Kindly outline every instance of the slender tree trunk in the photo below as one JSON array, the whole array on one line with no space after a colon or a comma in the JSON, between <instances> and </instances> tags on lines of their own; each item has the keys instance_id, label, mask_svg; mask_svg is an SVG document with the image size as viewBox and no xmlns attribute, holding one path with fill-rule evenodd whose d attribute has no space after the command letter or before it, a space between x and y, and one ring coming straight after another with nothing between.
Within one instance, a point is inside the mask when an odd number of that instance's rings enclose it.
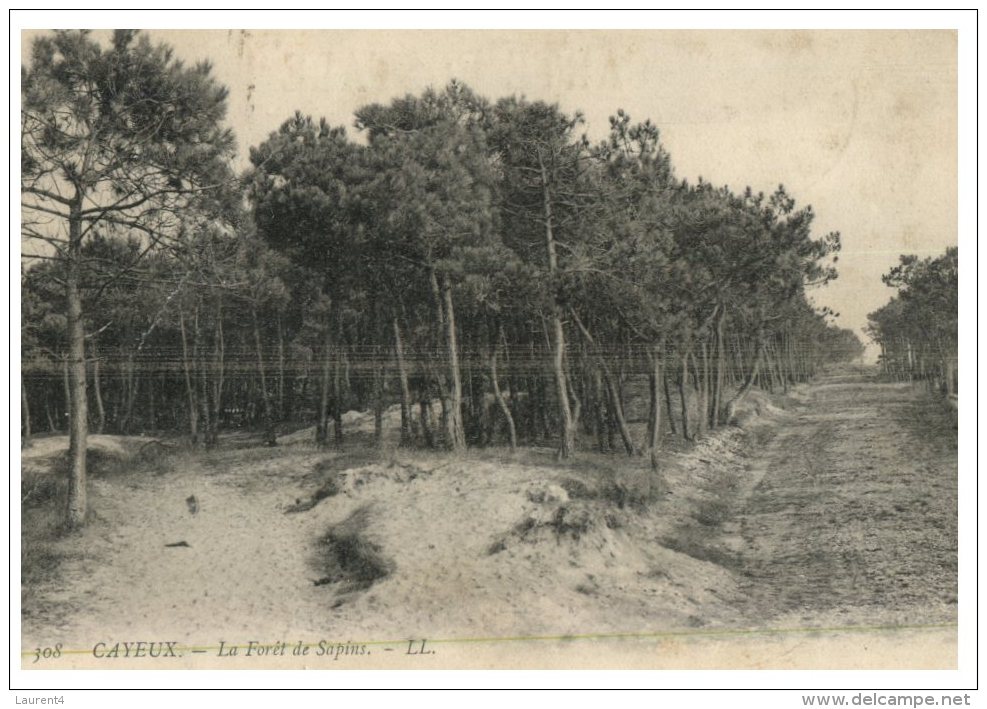
<instances>
[{"instance_id":1,"label":"slender tree trunk","mask_svg":"<svg viewBox=\"0 0 987 709\"><path fill-rule=\"evenodd\" d=\"M582 333L588 344L595 352L597 361L602 371L604 384L610 399L612 415L616 423L627 454L632 456L637 453L624 415L622 397L615 377L607 363L605 354L600 349L588 329L582 322L577 313L573 309L572 316L577 326Z\"/></svg>"},{"instance_id":2,"label":"slender tree trunk","mask_svg":"<svg viewBox=\"0 0 987 709\"><path fill-rule=\"evenodd\" d=\"M204 365L199 367L199 393L198 397L200 409L200 419L203 436L203 441L206 446L212 446L214 442L211 433L213 426L211 419L211 401L210 390Z\"/></svg>"},{"instance_id":3,"label":"slender tree trunk","mask_svg":"<svg viewBox=\"0 0 987 709\"><path fill-rule=\"evenodd\" d=\"M211 396L212 389L209 382L209 359L202 340L201 326L199 318L201 304L196 308L195 329L195 344L194 348L196 364L198 373L198 385L199 391L198 398L200 406L200 418L203 435L203 441L206 446L212 446L214 442L212 436L213 424L211 420L212 407Z\"/></svg>"},{"instance_id":4,"label":"slender tree trunk","mask_svg":"<svg viewBox=\"0 0 987 709\"><path fill-rule=\"evenodd\" d=\"M736 385L738 381L742 383L746 377L744 361L745 345L743 339L738 335L734 337L734 364L731 371L731 386Z\"/></svg>"},{"instance_id":5,"label":"slender tree trunk","mask_svg":"<svg viewBox=\"0 0 987 709\"><path fill-rule=\"evenodd\" d=\"M196 303L193 320L193 332L192 359L194 366L194 380L193 385L196 389L196 399L199 409L199 426L204 444L209 445L210 441L209 435L210 427L210 408L208 380L208 364L206 355L204 351L200 316L202 308L201 296Z\"/></svg>"},{"instance_id":6,"label":"slender tree trunk","mask_svg":"<svg viewBox=\"0 0 987 709\"><path fill-rule=\"evenodd\" d=\"M427 358L427 370L432 377L437 388L441 409L441 429L447 439L451 425L448 418L451 408L449 385L446 378L447 372L443 364L436 362L438 350L447 348L447 336L443 294L440 288L438 277L434 268L429 266L429 283L435 317L434 328L430 333L433 340L431 350ZM451 446L452 442L447 440L446 444ZM437 444L439 436L435 436Z\"/></svg>"},{"instance_id":7,"label":"slender tree trunk","mask_svg":"<svg viewBox=\"0 0 987 709\"><path fill-rule=\"evenodd\" d=\"M316 429L316 444L325 447L328 443L329 395L331 380L331 353L332 337L331 322L329 314L330 310L327 308L325 327L323 335L321 384L320 391L319 417Z\"/></svg>"},{"instance_id":8,"label":"slender tree trunk","mask_svg":"<svg viewBox=\"0 0 987 709\"><path fill-rule=\"evenodd\" d=\"M771 372L772 394L775 389L780 388L784 389L784 384L778 348L776 341L770 341L768 344L767 354L769 366Z\"/></svg>"},{"instance_id":9,"label":"slender tree trunk","mask_svg":"<svg viewBox=\"0 0 987 709\"><path fill-rule=\"evenodd\" d=\"M373 386L374 400L373 404L374 420L374 442L377 447L381 447L384 442L383 420L384 404L384 365L379 346L375 345L373 348Z\"/></svg>"},{"instance_id":10,"label":"slender tree trunk","mask_svg":"<svg viewBox=\"0 0 987 709\"><path fill-rule=\"evenodd\" d=\"M223 410L222 402L225 373L225 339L223 325L222 301L218 301L217 305L216 324L216 331L214 335L214 360L215 374L213 380L213 415L211 419L211 428L208 434L210 444L215 446L218 442L218 431L220 418Z\"/></svg>"},{"instance_id":11,"label":"slender tree trunk","mask_svg":"<svg viewBox=\"0 0 987 709\"><path fill-rule=\"evenodd\" d=\"M198 444L198 408L196 400L195 391L192 382L191 368L188 349L187 333L185 323L184 312L180 310L180 328L182 345L184 372L189 410L189 424L190 436L192 445Z\"/></svg>"},{"instance_id":12,"label":"slender tree trunk","mask_svg":"<svg viewBox=\"0 0 987 709\"><path fill-rule=\"evenodd\" d=\"M510 389L509 394L509 403L511 412L516 425L520 425L522 420L522 416L520 400L520 381L515 364L510 361L510 350L505 353L505 361L507 365L509 385ZM503 341L506 343L506 337Z\"/></svg>"},{"instance_id":13,"label":"slender tree trunk","mask_svg":"<svg viewBox=\"0 0 987 709\"><path fill-rule=\"evenodd\" d=\"M662 380L661 361L663 346L659 344L652 347L650 358L651 370L649 374L649 413L647 449L648 449L652 475L649 479L649 499L654 502L664 491L664 481L660 471L659 451L661 444L661 394Z\"/></svg>"},{"instance_id":14,"label":"slender tree trunk","mask_svg":"<svg viewBox=\"0 0 987 709\"><path fill-rule=\"evenodd\" d=\"M253 329L253 334L255 343L263 411L264 439L267 446L273 447L277 444L271 398L268 391L263 354L263 349L256 307L252 305L251 310Z\"/></svg>"},{"instance_id":15,"label":"slender tree trunk","mask_svg":"<svg viewBox=\"0 0 987 709\"><path fill-rule=\"evenodd\" d=\"M786 375L790 384L797 384L799 380L793 344L794 336L790 331L784 335L784 346L787 370Z\"/></svg>"},{"instance_id":16,"label":"slender tree trunk","mask_svg":"<svg viewBox=\"0 0 987 709\"><path fill-rule=\"evenodd\" d=\"M782 333L782 338L776 346L776 363L783 393L787 394L789 390L790 382L787 366L787 356L784 336Z\"/></svg>"},{"instance_id":17,"label":"slender tree trunk","mask_svg":"<svg viewBox=\"0 0 987 709\"><path fill-rule=\"evenodd\" d=\"M956 369L954 356L950 353L945 353L944 358L945 371L944 378L944 391L946 395L950 397L955 394L955 371Z\"/></svg>"},{"instance_id":18,"label":"slender tree trunk","mask_svg":"<svg viewBox=\"0 0 987 709\"><path fill-rule=\"evenodd\" d=\"M66 320L69 345L69 457L70 461L66 513L68 527L78 528L84 524L87 510L86 489L88 421L86 388L85 338L80 287L81 276L82 242L81 195L77 195L70 207L69 230L69 241L67 253L66 286L67 316Z\"/></svg>"},{"instance_id":19,"label":"slender tree trunk","mask_svg":"<svg viewBox=\"0 0 987 709\"><path fill-rule=\"evenodd\" d=\"M725 308L721 308L715 322L715 347L716 363L712 399L709 416L709 428L716 428L719 422L720 410L722 406L722 401L725 371L727 364L725 352L725 343L723 330L726 313Z\"/></svg>"},{"instance_id":20,"label":"slender tree trunk","mask_svg":"<svg viewBox=\"0 0 987 709\"><path fill-rule=\"evenodd\" d=\"M671 389L669 382L669 374L666 372L663 376L663 383L664 397L666 408L669 429L672 434L677 434L678 432L677 426L675 422L674 412L672 400Z\"/></svg>"},{"instance_id":21,"label":"slender tree trunk","mask_svg":"<svg viewBox=\"0 0 987 709\"><path fill-rule=\"evenodd\" d=\"M331 399L332 407L333 431L333 446L339 447L343 445L344 432L342 418L343 409L344 377L343 369L346 351L337 344L338 355L335 359L334 364L332 381L333 385L333 394ZM344 342L343 333L340 327L337 340L340 344ZM338 319L341 326L341 314Z\"/></svg>"},{"instance_id":22,"label":"slender tree trunk","mask_svg":"<svg viewBox=\"0 0 987 709\"><path fill-rule=\"evenodd\" d=\"M607 416L606 395L604 391L602 372L600 368L596 367L593 371L593 383L594 399L593 403L594 415L594 424L598 445L598 449L600 453L606 453L609 449L608 444L607 427Z\"/></svg>"},{"instance_id":23,"label":"slender tree trunk","mask_svg":"<svg viewBox=\"0 0 987 709\"><path fill-rule=\"evenodd\" d=\"M624 413L620 393L617 387L613 374L610 372L608 367L604 367L603 377L611 402L611 411L626 452L628 456L633 456L637 454Z\"/></svg>"},{"instance_id":24,"label":"slender tree trunk","mask_svg":"<svg viewBox=\"0 0 987 709\"><path fill-rule=\"evenodd\" d=\"M383 416L385 403L385 362L383 356L381 344L384 339L378 304L375 299L371 304L372 320L372 346L368 348L372 355L371 365L372 371L374 430L374 443L376 447L382 447L384 442Z\"/></svg>"},{"instance_id":25,"label":"slender tree trunk","mask_svg":"<svg viewBox=\"0 0 987 709\"><path fill-rule=\"evenodd\" d=\"M610 452L616 449L615 438L616 426L615 417L613 411L612 398L610 397L606 387L604 387L606 412L605 417L607 428L607 448Z\"/></svg>"},{"instance_id":26,"label":"slender tree trunk","mask_svg":"<svg viewBox=\"0 0 987 709\"><path fill-rule=\"evenodd\" d=\"M281 309L279 308L276 315L277 347L278 372L277 379L277 409L276 407L277 418L282 421L284 420L285 404L285 367L286 361L285 356L284 337L282 317Z\"/></svg>"},{"instance_id":27,"label":"slender tree trunk","mask_svg":"<svg viewBox=\"0 0 987 709\"><path fill-rule=\"evenodd\" d=\"M565 372L565 339L563 325L561 318L557 312L553 316L554 349L553 366L559 403L561 423L561 438L558 453L560 460L569 458L575 453L575 435L572 411L569 400Z\"/></svg>"},{"instance_id":28,"label":"slender tree trunk","mask_svg":"<svg viewBox=\"0 0 987 709\"><path fill-rule=\"evenodd\" d=\"M156 397L155 386L156 376L152 374L148 377L147 384L148 408L149 412L148 419L148 430L154 433L157 429L156 406Z\"/></svg>"},{"instance_id":29,"label":"slender tree trunk","mask_svg":"<svg viewBox=\"0 0 987 709\"><path fill-rule=\"evenodd\" d=\"M67 355L62 363L63 373L63 387L64 409L62 420L64 426L67 433L71 433L71 417L72 387L70 381L69 359Z\"/></svg>"},{"instance_id":30,"label":"slender tree trunk","mask_svg":"<svg viewBox=\"0 0 987 709\"><path fill-rule=\"evenodd\" d=\"M561 438L558 453L560 460L569 458L575 453L575 428L567 388L565 372L565 336L561 313L561 305L558 294L553 294L552 330L554 351L553 356L553 365L561 422ZM558 266L555 244L552 199L548 172L539 152L539 162L542 186L545 233L550 282L555 282Z\"/></svg>"},{"instance_id":31,"label":"slender tree trunk","mask_svg":"<svg viewBox=\"0 0 987 709\"><path fill-rule=\"evenodd\" d=\"M572 421L573 429L577 431L580 421L582 406L582 401L575 386L570 373L567 370L566 377L570 397L572 412Z\"/></svg>"},{"instance_id":32,"label":"slender tree trunk","mask_svg":"<svg viewBox=\"0 0 987 709\"><path fill-rule=\"evenodd\" d=\"M433 423L432 404L427 396L420 400L419 404L422 433L426 444L429 448L434 448L436 443L433 431ZM427 393L424 389L422 393Z\"/></svg>"},{"instance_id":33,"label":"slender tree trunk","mask_svg":"<svg viewBox=\"0 0 987 709\"><path fill-rule=\"evenodd\" d=\"M128 352L127 358L125 364L125 406L121 430L124 434L129 434L132 429L137 384L135 376L134 352Z\"/></svg>"},{"instance_id":34,"label":"slender tree trunk","mask_svg":"<svg viewBox=\"0 0 987 709\"><path fill-rule=\"evenodd\" d=\"M102 393L100 370L100 358L97 349L95 338L92 339L91 349L93 360L93 373L94 395L97 408L96 431L97 434L102 434L104 431L106 417Z\"/></svg>"},{"instance_id":35,"label":"slender tree trunk","mask_svg":"<svg viewBox=\"0 0 987 709\"><path fill-rule=\"evenodd\" d=\"M709 424L712 393L712 356L709 345L704 341L701 347L703 372L703 404L702 431L704 435L709 428Z\"/></svg>"},{"instance_id":36,"label":"slender tree trunk","mask_svg":"<svg viewBox=\"0 0 987 709\"><path fill-rule=\"evenodd\" d=\"M297 398L304 402L309 394L309 387L311 383L311 367L308 362L302 363L303 370L300 376L300 384L298 385ZM289 397L289 402L294 400L295 386L288 389L292 396ZM294 411L294 406L289 405L289 410Z\"/></svg>"},{"instance_id":37,"label":"slender tree trunk","mask_svg":"<svg viewBox=\"0 0 987 709\"><path fill-rule=\"evenodd\" d=\"M412 418L411 409L412 405L407 368L404 356L404 352L400 326L398 318L394 316L392 323L395 346L395 350L401 395L401 419L400 446L409 446L413 444Z\"/></svg>"},{"instance_id":38,"label":"slender tree trunk","mask_svg":"<svg viewBox=\"0 0 987 709\"><path fill-rule=\"evenodd\" d=\"M697 414L695 430L695 437L700 438L705 437L708 414L708 406L707 402L708 392L708 370L703 365L706 361L706 342L700 342L700 356L697 358L694 351L689 354L693 365L695 387L697 394Z\"/></svg>"},{"instance_id":39,"label":"slender tree trunk","mask_svg":"<svg viewBox=\"0 0 987 709\"><path fill-rule=\"evenodd\" d=\"M688 352L683 351L681 358L681 369L679 379L679 391L681 406L681 413L682 433L684 440L692 440L690 420L688 405L687 389L688 381Z\"/></svg>"},{"instance_id":40,"label":"slender tree trunk","mask_svg":"<svg viewBox=\"0 0 987 709\"><path fill-rule=\"evenodd\" d=\"M724 423L729 423L735 416L737 407L749 393L753 387L757 377L764 353L764 344L763 337L759 336L755 350L755 353L751 368L744 382L736 394L727 404L725 411Z\"/></svg>"},{"instance_id":41,"label":"slender tree trunk","mask_svg":"<svg viewBox=\"0 0 987 709\"><path fill-rule=\"evenodd\" d=\"M455 316L452 297L451 287L447 279L443 279L442 288L445 310L445 318L447 350L450 383L449 400L449 410L447 418L447 433L450 447L455 451L460 451L466 448L465 434L462 411L462 385L459 361Z\"/></svg>"},{"instance_id":42,"label":"slender tree trunk","mask_svg":"<svg viewBox=\"0 0 987 709\"><path fill-rule=\"evenodd\" d=\"M504 416L507 425L509 438L509 443L512 450L516 450L517 446L517 435L513 416L510 408L499 386L497 364L501 343L504 337L503 328L499 326L495 339L490 358L490 374L493 391L497 402Z\"/></svg>"},{"instance_id":43,"label":"slender tree trunk","mask_svg":"<svg viewBox=\"0 0 987 709\"><path fill-rule=\"evenodd\" d=\"M537 413L538 418L536 422L541 428L543 439L548 440L555 438L559 441L559 428L553 425L554 421L549 409L549 391L556 380L553 358L549 363L552 368L545 368L544 372L540 372L536 381L538 394L537 399ZM546 353L554 353L553 335L549 329L548 320L543 316L541 321Z\"/></svg>"},{"instance_id":44,"label":"slender tree trunk","mask_svg":"<svg viewBox=\"0 0 987 709\"><path fill-rule=\"evenodd\" d=\"M21 379L21 396L22 418L22 447L25 448L32 446L32 438L30 414L29 400L24 379L22 374Z\"/></svg>"}]
</instances>

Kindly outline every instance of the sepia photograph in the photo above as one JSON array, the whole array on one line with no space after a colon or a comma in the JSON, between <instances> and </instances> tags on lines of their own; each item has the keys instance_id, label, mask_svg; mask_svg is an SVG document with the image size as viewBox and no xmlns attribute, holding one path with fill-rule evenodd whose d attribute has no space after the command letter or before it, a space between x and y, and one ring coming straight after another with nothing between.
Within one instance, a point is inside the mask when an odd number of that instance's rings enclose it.
<instances>
[{"instance_id":1,"label":"sepia photograph","mask_svg":"<svg viewBox=\"0 0 987 709\"><path fill-rule=\"evenodd\" d=\"M959 668L960 586L959 389L974 397L975 362L959 355L958 39L956 30L686 29L160 29L20 29L19 172L19 469L19 601L21 670L401 670L446 669L955 670Z\"/></svg>"}]
</instances>

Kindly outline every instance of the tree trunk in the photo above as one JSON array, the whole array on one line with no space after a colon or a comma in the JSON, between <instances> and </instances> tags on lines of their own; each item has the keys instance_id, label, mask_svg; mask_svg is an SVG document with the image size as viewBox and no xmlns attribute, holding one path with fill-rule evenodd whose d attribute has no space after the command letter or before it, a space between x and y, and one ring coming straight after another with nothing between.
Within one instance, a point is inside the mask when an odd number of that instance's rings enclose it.
<instances>
[{"instance_id":1,"label":"tree trunk","mask_svg":"<svg viewBox=\"0 0 987 709\"><path fill-rule=\"evenodd\" d=\"M63 388L64 410L62 419L66 432L70 434L71 414L72 388L70 380L69 363L69 359L67 355L63 361Z\"/></svg>"},{"instance_id":2,"label":"tree trunk","mask_svg":"<svg viewBox=\"0 0 987 709\"><path fill-rule=\"evenodd\" d=\"M147 383L148 408L149 412L148 417L148 429L151 433L157 430L156 406L155 385L156 378L153 374L149 376Z\"/></svg>"},{"instance_id":3,"label":"tree trunk","mask_svg":"<svg viewBox=\"0 0 987 709\"><path fill-rule=\"evenodd\" d=\"M600 453L606 453L609 449L607 431L607 416L606 397L603 385L602 373L599 367L593 369L593 383L594 399L593 403L594 415L594 426L598 444L598 449Z\"/></svg>"},{"instance_id":4,"label":"tree trunk","mask_svg":"<svg viewBox=\"0 0 987 709\"><path fill-rule=\"evenodd\" d=\"M560 460L569 458L575 453L575 433L572 412L569 400L565 372L565 337L561 314L560 294L553 294L552 330L554 351L553 364L561 423L561 437L558 453ZM558 267L554 235L552 202L549 175L539 152L539 163L542 186L545 233L550 283L555 284Z\"/></svg>"},{"instance_id":5,"label":"tree trunk","mask_svg":"<svg viewBox=\"0 0 987 709\"><path fill-rule=\"evenodd\" d=\"M557 312L553 316L554 349L553 368L556 384L561 423L561 438L558 453L560 460L569 458L575 453L575 435L573 417L568 395L565 371L565 339L563 325L561 318Z\"/></svg>"},{"instance_id":6,"label":"tree trunk","mask_svg":"<svg viewBox=\"0 0 987 709\"><path fill-rule=\"evenodd\" d=\"M21 379L21 396L22 418L22 447L25 448L32 446L30 412L29 401L23 376L22 374Z\"/></svg>"},{"instance_id":7,"label":"tree trunk","mask_svg":"<svg viewBox=\"0 0 987 709\"><path fill-rule=\"evenodd\" d=\"M450 447L455 451L460 451L466 448L465 434L462 411L462 386L458 352L457 336L451 288L447 279L443 279L442 288L445 310L446 337L450 384L449 391L449 409L447 419L447 433Z\"/></svg>"},{"instance_id":8,"label":"tree trunk","mask_svg":"<svg viewBox=\"0 0 987 709\"><path fill-rule=\"evenodd\" d=\"M763 338L759 336L756 347L754 359L750 370L743 384L733 398L727 403L724 416L724 423L729 423L734 419L736 412L736 408L743 400L752 389L756 380L764 353L764 343Z\"/></svg>"},{"instance_id":9,"label":"tree trunk","mask_svg":"<svg viewBox=\"0 0 987 709\"><path fill-rule=\"evenodd\" d=\"M431 401L427 397L420 400L419 405L422 432L426 445L430 448L434 448L436 443L433 431L433 418Z\"/></svg>"},{"instance_id":10,"label":"tree trunk","mask_svg":"<svg viewBox=\"0 0 987 709\"><path fill-rule=\"evenodd\" d=\"M712 368L711 355L708 344L704 341L701 347L703 373L702 386L702 412L701 427L703 436L708 429L709 425L712 378L711 370Z\"/></svg>"},{"instance_id":11,"label":"tree trunk","mask_svg":"<svg viewBox=\"0 0 987 709\"><path fill-rule=\"evenodd\" d=\"M333 362L332 379L332 444L338 448L343 445L343 396L344 366L346 370L345 381L349 384L349 362L346 350L346 333L343 326L343 308L336 308L336 356ZM344 390L349 392L349 386Z\"/></svg>"},{"instance_id":12,"label":"tree trunk","mask_svg":"<svg viewBox=\"0 0 987 709\"><path fill-rule=\"evenodd\" d=\"M203 441L206 446L213 446L213 441L211 433L213 429L212 416L211 393L212 389L209 384L208 369L208 356L201 342L201 332L198 314L200 309L197 307L195 325L195 348L198 373L198 379L201 428L203 432Z\"/></svg>"},{"instance_id":13,"label":"tree trunk","mask_svg":"<svg viewBox=\"0 0 987 709\"><path fill-rule=\"evenodd\" d=\"M223 325L222 302L217 303L216 330L214 334L214 359L215 375L213 381L213 414L211 420L211 429L207 432L209 445L214 445L218 444L218 435L219 421L223 410L222 401L225 371L225 339Z\"/></svg>"},{"instance_id":14,"label":"tree trunk","mask_svg":"<svg viewBox=\"0 0 987 709\"><path fill-rule=\"evenodd\" d=\"M945 362L945 386L944 390L946 395L950 397L955 394L955 377L956 363L955 358L951 353L947 353L944 358Z\"/></svg>"},{"instance_id":15,"label":"tree trunk","mask_svg":"<svg viewBox=\"0 0 987 709\"><path fill-rule=\"evenodd\" d=\"M281 309L279 307L276 318L277 342L278 374L277 375L277 409L276 409L278 420L284 421L285 387L285 360L284 337Z\"/></svg>"},{"instance_id":16,"label":"tree trunk","mask_svg":"<svg viewBox=\"0 0 987 709\"><path fill-rule=\"evenodd\" d=\"M256 307L252 306L251 311L254 337L257 359L263 410L264 439L265 445L272 447L277 445L276 434L274 427L274 423L271 398L267 388L267 382L264 363L262 343Z\"/></svg>"},{"instance_id":17,"label":"tree trunk","mask_svg":"<svg viewBox=\"0 0 987 709\"><path fill-rule=\"evenodd\" d=\"M374 401L373 405L374 419L374 442L377 447L382 447L384 440L383 421L384 403L384 365L379 346L373 346L373 393Z\"/></svg>"},{"instance_id":18,"label":"tree trunk","mask_svg":"<svg viewBox=\"0 0 987 709\"><path fill-rule=\"evenodd\" d=\"M607 450L612 451L616 449L615 440L615 434L616 428L615 417L613 411L612 400L605 388L604 390L605 397L605 415L607 443Z\"/></svg>"},{"instance_id":19,"label":"tree trunk","mask_svg":"<svg viewBox=\"0 0 987 709\"><path fill-rule=\"evenodd\" d=\"M197 445L198 441L198 408L196 400L195 391L192 382L191 368L188 350L187 334L185 324L184 312L180 310L180 328L182 344L183 362L189 411L189 425L190 437L192 445Z\"/></svg>"},{"instance_id":20,"label":"tree trunk","mask_svg":"<svg viewBox=\"0 0 987 709\"><path fill-rule=\"evenodd\" d=\"M694 434L696 438L701 438L705 435L706 429L706 420L708 415L707 408L707 381L706 373L701 367L701 363L706 360L706 344L700 341L700 356L696 357L695 352L690 352L689 357L692 363L694 372L694 381L697 401L696 404L697 414Z\"/></svg>"},{"instance_id":21,"label":"tree trunk","mask_svg":"<svg viewBox=\"0 0 987 709\"><path fill-rule=\"evenodd\" d=\"M333 433L333 443L336 448L342 446L344 434L342 418L343 398L343 362L346 352L337 346L338 354L334 362L332 383L333 389L331 401L332 405ZM342 331L340 327L338 342L343 343ZM341 312L338 316L338 322L341 326Z\"/></svg>"},{"instance_id":22,"label":"tree trunk","mask_svg":"<svg viewBox=\"0 0 987 709\"><path fill-rule=\"evenodd\" d=\"M785 334L783 339L787 372L786 373L790 384L797 384L799 381L793 343L794 337L790 331Z\"/></svg>"},{"instance_id":23,"label":"tree trunk","mask_svg":"<svg viewBox=\"0 0 987 709\"><path fill-rule=\"evenodd\" d=\"M779 351L776 342L772 340L768 342L766 353L768 366L771 374L771 380L772 384L771 389L772 393L779 388L784 389L784 385L783 376L781 370Z\"/></svg>"},{"instance_id":24,"label":"tree trunk","mask_svg":"<svg viewBox=\"0 0 987 709\"><path fill-rule=\"evenodd\" d=\"M495 337L495 341L490 358L490 372L493 391L497 402L504 416L508 428L509 442L511 450L516 450L517 446L517 437L514 419L509 406L499 386L497 366L498 357L502 340L504 336L502 327L498 327L498 331Z\"/></svg>"},{"instance_id":25,"label":"tree trunk","mask_svg":"<svg viewBox=\"0 0 987 709\"><path fill-rule=\"evenodd\" d=\"M588 329L582 322L575 310L572 310L573 319L589 345L593 349L602 372L604 382L610 401L612 414L628 455L632 456L637 453L624 415L622 397L617 385L616 379L608 365L604 353L598 348L594 339Z\"/></svg>"},{"instance_id":26,"label":"tree trunk","mask_svg":"<svg viewBox=\"0 0 987 709\"><path fill-rule=\"evenodd\" d=\"M411 404L411 397L400 326L398 318L394 316L392 323L395 345L395 349L401 394L401 421L400 446L409 446L413 444L413 440Z\"/></svg>"},{"instance_id":27,"label":"tree trunk","mask_svg":"<svg viewBox=\"0 0 987 709\"><path fill-rule=\"evenodd\" d=\"M133 416L136 399L136 393L137 383L135 375L134 353L129 352L125 364L125 389L126 393L123 420L121 424L121 431L126 434L130 433L132 429Z\"/></svg>"},{"instance_id":28,"label":"tree trunk","mask_svg":"<svg viewBox=\"0 0 987 709\"><path fill-rule=\"evenodd\" d=\"M615 422L626 452L628 456L633 456L637 454L624 413L620 393L617 387L614 377L607 366L604 365L603 376L605 385L609 394L611 403L611 409Z\"/></svg>"},{"instance_id":29,"label":"tree trunk","mask_svg":"<svg viewBox=\"0 0 987 709\"><path fill-rule=\"evenodd\" d=\"M663 376L663 388L669 429L672 434L677 434L678 432L677 427L675 422L673 405L672 401L671 388L669 384L669 376L666 372Z\"/></svg>"},{"instance_id":30,"label":"tree trunk","mask_svg":"<svg viewBox=\"0 0 987 709\"><path fill-rule=\"evenodd\" d=\"M710 428L715 429L719 422L720 411L722 404L722 396L724 381L724 370L726 366L723 331L725 315L725 308L721 308L715 322L715 354L716 358L715 377L713 383L712 400L709 413L708 422Z\"/></svg>"},{"instance_id":31,"label":"tree trunk","mask_svg":"<svg viewBox=\"0 0 987 709\"><path fill-rule=\"evenodd\" d=\"M649 499L654 502L664 491L664 480L660 473L659 456L661 441L661 410L662 406L660 389L662 385L661 359L663 346L659 344L654 346L650 354L651 371L649 375L649 414L647 447L649 454L652 475L649 479Z\"/></svg>"},{"instance_id":32,"label":"tree trunk","mask_svg":"<svg viewBox=\"0 0 987 709\"><path fill-rule=\"evenodd\" d=\"M93 339L91 347L93 362L93 371L94 393L95 400L97 407L96 433L101 435L104 431L106 417L101 388L100 367L100 360L95 339Z\"/></svg>"},{"instance_id":33,"label":"tree trunk","mask_svg":"<svg viewBox=\"0 0 987 709\"><path fill-rule=\"evenodd\" d=\"M783 393L787 394L789 390L790 380L787 369L787 363L784 337L782 334L782 339L776 346L776 363Z\"/></svg>"},{"instance_id":34,"label":"tree trunk","mask_svg":"<svg viewBox=\"0 0 987 709\"><path fill-rule=\"evenodd\" d=\"M45 413L49 428L49 433L55 433L57 429L55 422L50 409L48 398L46 396L45 403Z\"/></svg>"},{"instance_id":35,"label":"tree trunk","mask_svg":"<svg viewBox=\"0 0 987 709\"><path fill-rule=\"evenodd\" d=\"M510 353L507 351L505 358L507 360L509 385L510 389L509 396L509 403L512 416L516 424L520 424L522 415L520 399L520 379L517 374L517 368L510 363Z\"/></svg>"},{"instance_id":36,"label":"tree trunk","mask_svg":"<svg viewBox=\"0 0 987 709\"><path fill-rule=\"evenodd\" d=\"M202 433L203 444L209 445L210 415L210 406L208 380L208 364L206 356L203 350L202 333L200 318L202 307L201 296L196 303L193 321L193 339L191 359L194 365L194 378L193 385L196 389L196 399L199 409L199 428Z\"/></svg>"},{"instance_id":37,"label":"tree trunk","mask_svg":"<svg viewBox=\"0 0 987 709\"><path fill-rule=\"evenodd\" d=\"M81 197L77 197L70 208L68 256L66 274L67 326L69 344L69 475L66 512L67 525L73 529L84 525L87 510L86 487L88 428L86 367L85 360L85 338L80 287L81 273L82 223L80 213Z\"/></svg>"},{"instance_id":38,"label":"tree trunk","mask_svg":"<svg viewBox=\"0 0 987 709\"><path fill-rule=\"evenodd\" d=\"M331 379L331 355L332 334L328 307L323 338L322 357L322 371L320 393L319 418L316 429L316 442L318 446L325 447L328 443L329 395Z\"/></svg>"},{"instance_id":39,"label":"tree trunk","mask_svg":"<svg viewBox=\"0 0 987 709\"><path fill-rule=\"evenodd\" d=\"M685 440L692 440L691 429L687 395L688 375L688 352L683 352L681 356L681 369L678 383L681 407L681 413L682 435Z\"/></svg>"}]
</instances>

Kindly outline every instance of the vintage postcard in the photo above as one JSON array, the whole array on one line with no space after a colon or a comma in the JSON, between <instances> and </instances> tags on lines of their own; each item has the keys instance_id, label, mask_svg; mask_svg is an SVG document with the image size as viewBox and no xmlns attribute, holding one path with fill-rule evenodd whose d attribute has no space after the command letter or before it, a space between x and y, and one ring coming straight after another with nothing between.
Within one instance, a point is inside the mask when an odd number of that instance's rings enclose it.
<instances>
[{"instance_id":1,"label":"vintage postcard","mask_svg":"<svg viewBox=\"0 0 987 709\"><path fill-rule=\"evenodd\" d=\"M957 34L954 30L244 30L232 29L24 30L20 33L20 493L20 663L21 669L957 669L960 600L973 603L958 577L958 391L975 364L958 367Z\"/></svg>"}]
</instances>

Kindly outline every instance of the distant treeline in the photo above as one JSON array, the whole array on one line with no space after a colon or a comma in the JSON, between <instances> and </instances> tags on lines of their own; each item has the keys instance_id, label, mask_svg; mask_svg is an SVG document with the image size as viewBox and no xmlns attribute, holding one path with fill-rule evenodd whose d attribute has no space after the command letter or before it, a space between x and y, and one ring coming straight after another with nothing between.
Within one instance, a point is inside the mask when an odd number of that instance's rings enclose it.
<instances>
[{"instance_id":1,"label":"distant treeline","mask_svg":"<svg viewBox=\"0 0 987 709\"><path fill-rule=\"evenodd\" d=\"M813 213L780 187L771 195L679 180L654 124L615 112L606 138L595 144L579 133L583 118L547 103L512 96L491 102L460 83L356 110L357 143L342 128L296 113L250 153L251 169L239 177L230 172L233 137L222 125L226 96L205 65L185 68L142 35L118 31L108 49L81 32L60 32L36 41L23 83L22 150L23 237L40 243L23 272L24 429L62 428L73 419L73 440L84 440L86 427L119 432L185 430L195 443L213 444L221 427L255 425L275 444L279 421L312 421L319 444L343 439L342 411L401 405L401 443L441 447L550 441L563 459L574 454L580 429L605 449L616 434L627 453L655 452L669 427L690 439L731 419L738 402L755 386L781 389L807 379L824 363L857 357L863 346L850 331L835 328L805 292L834 278L839 235L812 236ZM647 397L647 433L635 440L624 412L629 391Z\"/></svg>"},{"instance_id":2,"label":"distant treeline","mask_svg":"<svg viewBox=\"0 0 987 709\"><path fill-rule=\"evenodd\" d=\"M939 257L920 259L914 255L902 255L899 264L883 276L883 281L898 291L889 303L869 315L869 335L881 346L880 363L884 374L900 381L921 381L947 395L956 394L958 382L957 360L958 342L958 248L952 247Z\"/></svg>"}]
</instances>

